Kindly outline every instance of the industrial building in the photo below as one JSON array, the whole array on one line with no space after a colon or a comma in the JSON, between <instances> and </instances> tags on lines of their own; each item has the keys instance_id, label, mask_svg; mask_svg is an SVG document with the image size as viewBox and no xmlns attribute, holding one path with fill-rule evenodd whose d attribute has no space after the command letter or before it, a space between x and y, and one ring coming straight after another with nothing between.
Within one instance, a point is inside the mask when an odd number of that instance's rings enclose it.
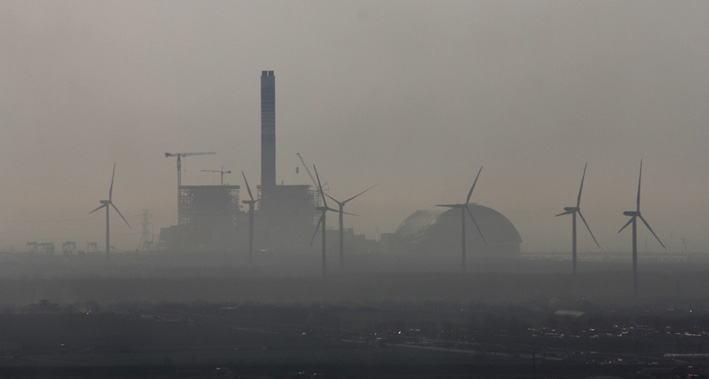
<instances>
[{"instance_id":1,"label":"industrial building","mask_svg":"<svg viewBox=\"0 0 709 379\"><path fill-rule=\"evenodd\" d=\"M317 190L309 185L279 185L276 176L276 96L275 76L273 71L261 71L261 182L254 195L258 198L254 227L254 251L258 254L276 251L290 254L314 251L311 242L319 214L316 209L320 202ZM229 185L211 186L183 186L178 184L178 224L161 230L161 245L169 251L229 251L244 256L248 250L249 230L249 216L241 207L239 194L240 186ZM407 217L395 233L382 235L378 251L394 253L441 255L461 254L460 213L457 209L437 210L419 210ZM479 256L492 257L519 255L521 238L513 224L504 216L493 209L476 204L469 204L469 208L474 215L485 237L486 245L472 222L467 223L466 230L468 249L471 257ZM359 248L350 245L349 251L372 251L372 244L358 243ZM180 156L214 153L165 154L178 157L178 183ZM354 241L354 232L350 231L347 239ZM336 238L330 238L331 243L335 243Z\"/></svg>"},{"instance_id":2,"label":"industrial building","mask_svg":"<svg viewBox=\"0 0 709 379\"><path fill-rule=\"evenodd\" d=\"M317 192L308 185L277 185L276 174L276 99L275 76L273 71L262 71L261 78L261 172L260 201L256 218L256 243L261 249L292 252L303 252L310 251L310 239L317 217L315 208L318 204Z\"/></svg>"},{"instance_id":3,"label":"industrial building","mask_svg":"<svg viewBox=\"0 0 709 379\"><path fill-rule=\"evenodd\" d=\"M234 250L245 234L244 225L248 225L245 213L240 210L239 191L241 186L235 185L188 185L179 187L178 207L179 220L178 225L162 229L160 237L163 243L163 247L172 251L180 251L188 249L194 251L223 251Z\"/></svg>"},{"instance_id":4,"label":"industrial building","mask_svg":"<svg viewBox=\"0 0 709 379\"><path fill-rule=\"evenodd\" d=\"M461 250L461 218L459 209L451 209L445 210L433 209L431 210L419 210L413 213L402 222L394 234L387 237L388 248L391 252L430 255L459 255ZM514 225L503 215L495 210L478 204L471 203L467 205L473 214L487 243L484 242L475 226L472 222L466 222L466 235L468 254L472 257L518 257L520 252L521 237Z\"/></svg>"},{"instance_id":5,"label":"industrial building","mask_svg":"<svg viewBox=\"0 0 709 379\"><path fill-rule=\"evenodd\" d=\"M310 251L310 239L317 217L315 208L318 204L317 191L307 185L276 185L276 121L275 76L273 71L262 71L261 78L261 183L256 194L259 200L256 211L254 236L257 251L282 251L290 253ZM242 254L248 249L248 214L241 209L239 198L240 186L183 186L178 184L178 224L161 230L161 247L171 251L232 251ZM178 176L180 155L169 154L178 157Z\"/></svg>"}]
</instances>

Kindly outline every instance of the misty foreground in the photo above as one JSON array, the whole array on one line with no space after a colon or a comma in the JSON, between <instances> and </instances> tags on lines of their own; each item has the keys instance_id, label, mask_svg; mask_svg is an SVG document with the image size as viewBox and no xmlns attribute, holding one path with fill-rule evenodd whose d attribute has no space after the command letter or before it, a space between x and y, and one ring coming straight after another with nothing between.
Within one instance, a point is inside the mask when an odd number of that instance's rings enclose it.
<instances>
[{"instance_id":1,"label":"misty foreground","mask_svg":"<svg viewBox=\"0 0 709 379\"><path fill-rule=\"evenodd\" d=\"M108 262L103 255L84 257L0 256L0 305L27 305L46 299L62 304L90 301L109 303L141 301L150 302L286 302L309 303L315 302L440 301L466 303L471 301L512 304L555 301L565 302L582 300L600 305L625 305L632 300L632 278L629 254L590 254L580 257L579 273L575 279L570 273L570 262L567 254L530 254L518 259L469 259L466 272L461 272L459 256L429 257L362 255L348 257L346 270L340 269L334 256L328 261L327 276L323 278L319 253L307 256L269 255L258 256L253 266L228 254L137 254L114 254ZM640 262L640 303L660 304L682 302L700 304L709 298L709 255L645 254Z\"/></svg>"},{"instance_id":2,"label":"misty foreground","mask_svg":"<svg viewBox=\"0 0 709 379\"><path fill-rule=\"evenodd\" d=\"M33 261L35 271L22 271L24 262L19 262L0 279L0 296L3 312L0 316L0 376L35 377L194 377L217 376L250 377L334 377L357 378L388 377L587 377L597 375L624 377L681 377L691 373L704 375L709 335L709 279L706 262L700 257L658 256L642 265L641 298L633 302L630 274L618 260L585 262L584 270L575 280L567 273L569 261L552 254L503 263L472 260L469 272L456 271L454 258L444 264L412 267L390 262L366 270L353 259L350 271L344 273L333 267L326 279L318 275L316 260L312 265L255 266L248 270L238 263L205 264L177 263L130 272L132 260L88 263L93 273L65 268L65 276L49 275L42 261Z\"/></svg>"}]
</instances>

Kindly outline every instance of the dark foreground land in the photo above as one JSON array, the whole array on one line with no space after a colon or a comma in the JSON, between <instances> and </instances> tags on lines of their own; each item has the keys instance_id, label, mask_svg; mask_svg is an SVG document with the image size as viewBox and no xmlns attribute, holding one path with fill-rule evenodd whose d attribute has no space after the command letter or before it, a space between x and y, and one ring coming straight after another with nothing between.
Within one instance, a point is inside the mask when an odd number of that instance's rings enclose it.
<instances>
[{"instance_id":1,"label":"dark foreground land","mask_svg":"<svg viewBox=\"0 0 709 379\"><path fill-rule=\"evenodd\" d=\"M575 280L566 271L569 262L540 257L503 265L480 262L466 273L442 268L396 272L392 270L331 271L326 279L308 272L257 272L230 265L202 267L160 275L121 271L121 275L10 276L0 280L0 377L132 377L155 378L180 377L307 378L574 378L603 377L642 378L680 378L708 376L709 364L709 266L701 259L659 259L643 264L641 296L633 300L629 272L616 262L588 262Z\"/></svg>"},{"instance_id":2,"label":"dark foreground land","mask_svg":"<svg viewBox=\"0 0 709 379\"><path fill-rule=\"evenodd\" d=\"M580 378L598 376L634 378L677 378L706 373L709 342L709 310L628 308L600 309L589 304L580 311L557 310L552 304L496 305L473 303L463 305L448 302L400 303L381 303L365 305L221 303L184 304L180 303L126 303L104 306L95 303L69 306L44 302L0 315L0 377L208 377L217 376L257 378L529 378L539 377Z\"/></svg>"}]
</instances>

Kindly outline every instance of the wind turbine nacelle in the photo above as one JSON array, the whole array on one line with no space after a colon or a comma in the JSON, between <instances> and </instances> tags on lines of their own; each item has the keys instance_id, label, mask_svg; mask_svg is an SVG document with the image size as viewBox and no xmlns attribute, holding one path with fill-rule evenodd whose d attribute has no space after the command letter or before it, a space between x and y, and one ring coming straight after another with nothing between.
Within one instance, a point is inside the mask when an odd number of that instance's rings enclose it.
<instances>
[{"instance_id":1,"label":"wind turbine nacelle","mask_svg":"<svg viewBox=\"0 0 709 379\"><path fill-rule=\"evenodd\" d=\"M106 205L104 204L109 204L110 202L110 200L100 200L100 203Z\"/></svg>"},{"instance_id":2,"label":"wind turbine nacelle","mask_svg":"<svg viewBox=\"0 0 709 379\"><path fill-rule=\"evenodd\" d=\"M635 217L640 215L640 212L636 211L625 211L624 210L623 215L631 217Z\"/></svg>"},{"instance_id":3,"label":"wind turbine nacelle","mask_svg":"<svg viewBox=\"0 0 709 379\"><path fill-rule=\"evenodd\" d=\"M577 207L564 207L564 211L567 212L571 213L579 211L579 208Z\"/></svg>"}]
</instances>

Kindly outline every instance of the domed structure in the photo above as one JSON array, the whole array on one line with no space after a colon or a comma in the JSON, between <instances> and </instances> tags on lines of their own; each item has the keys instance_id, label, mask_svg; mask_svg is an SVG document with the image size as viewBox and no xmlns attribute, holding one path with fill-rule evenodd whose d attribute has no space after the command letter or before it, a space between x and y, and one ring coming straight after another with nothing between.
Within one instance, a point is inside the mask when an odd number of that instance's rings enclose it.
<instances>
[{"instance_id":1,"label":"domed structure","mask_svg":"<svg viewBox=\"0 0 709 379\"><path fill-rule=\"evenodd\" d=\"M407 250L426 255L453 254L461 254L461 211L457 209L437 210L419 210L407 217L397 230L396 234L407 246ZM469 256L515 256L519 255L521 240L520 234L511 222L505 216L493 209L470 202L468 206L474 216L487 244L485 244L474 224L466 214L466 247Z\"/></svg>"}]
</instances>

